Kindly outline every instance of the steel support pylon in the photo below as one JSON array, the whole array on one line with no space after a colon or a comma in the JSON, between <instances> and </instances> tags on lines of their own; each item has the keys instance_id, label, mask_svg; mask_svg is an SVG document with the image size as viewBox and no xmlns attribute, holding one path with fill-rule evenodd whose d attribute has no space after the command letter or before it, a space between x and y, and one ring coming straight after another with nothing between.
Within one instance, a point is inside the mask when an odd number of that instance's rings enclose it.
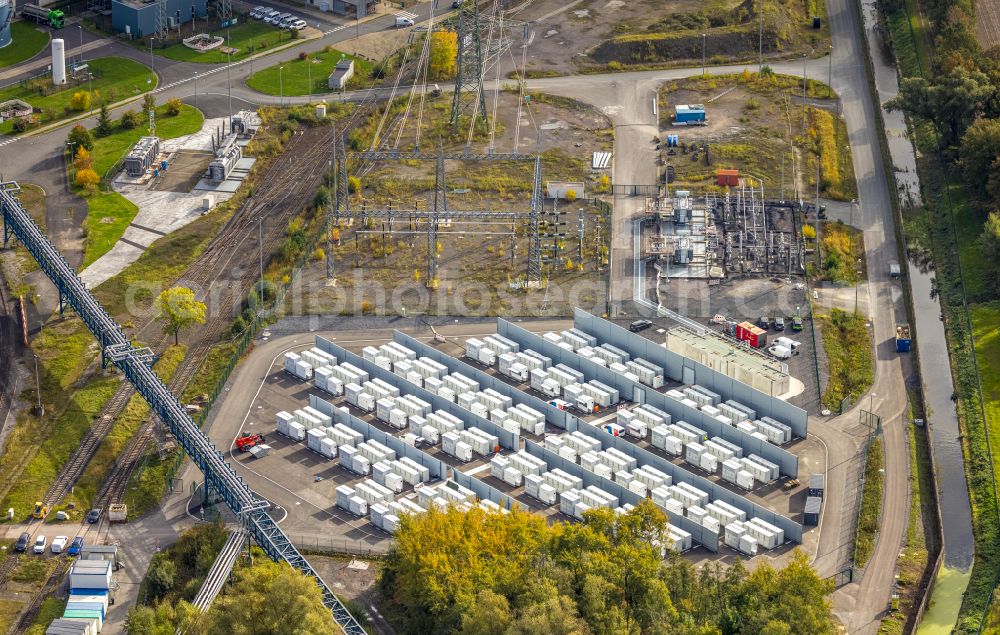
<instances>
[{"instance_id":1,"label":"steel support pylon","mask_svg":"<svg viewBox=\"0 0 1000 635\"><path fill-rule=\"evenodd\" d=\"M486 121L485 97L483 91L483 73L484 63L481 37L482 33L480 17L476 0L468 0L460 6L457 24L458 49L456 63L456 77L450 122L453 132L457 132L460 118L468 112L474 112L476 117Z\"/></svg>"},{"instance_id":2,"label":"steel support pylon","mask_svg":"<svg viewBox=\"0 0 1000 635\"><path fill-rule=\"evenodd\" d=\"M169 25L167 15L167 11L166 0L157 0L156 5L156 10L154 22L154 35L162 41L168 35Z\"/></svg>"},{"instance_id":3,"label":"steel support pylon","mask_svg":"<svg viewBox=\"0 0 1000 635\"><path fill-rule=\"evenodd\" d=\"M232 9L231 0L217 0L217 15L220 21L230 20L232 16Z\"/></svg>"},{"instance_id":4,"label":"steel support pylon","mask_svg":"<svg viewBox=\"0 0 1000 635\"><path fill-rule=\"evenodd\" d=\"M540 157L536 157L533 184L529 221L529 244L527 268L527 284L529 288L533 287L537 288L541 286L541 259L540 213L543 207L541 169Z\"/></svg>"}]
</instances>

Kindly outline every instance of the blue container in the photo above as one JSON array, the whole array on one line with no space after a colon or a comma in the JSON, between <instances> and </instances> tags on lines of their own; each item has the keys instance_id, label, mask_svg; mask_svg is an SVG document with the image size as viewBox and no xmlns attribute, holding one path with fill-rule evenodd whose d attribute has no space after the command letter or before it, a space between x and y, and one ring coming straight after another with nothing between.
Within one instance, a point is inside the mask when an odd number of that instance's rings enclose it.
<instances>
[{"instance_id":1,"label":"blue container","mask_svg":"<svg viewBox=\"0 0 1000 635\"><path fill-rule=\"evenodd\" d=\"M160 165L160 169L165 172L165 170L166 172L168 167L168 163L166 160L162 160Z\"/></svg>"}]
</instances>

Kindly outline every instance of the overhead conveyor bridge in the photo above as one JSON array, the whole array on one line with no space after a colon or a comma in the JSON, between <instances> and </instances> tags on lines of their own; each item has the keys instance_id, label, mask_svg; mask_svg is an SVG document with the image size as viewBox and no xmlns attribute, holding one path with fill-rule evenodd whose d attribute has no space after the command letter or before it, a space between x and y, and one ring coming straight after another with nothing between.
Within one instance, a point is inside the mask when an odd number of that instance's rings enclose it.
<instances>
[{"instance_id":1,"label":"overhead conveyor bridge","mask_svg":"<svg viewBox=\"0 0 1000 635\"><path fill-rule=\"evenodd\" d=\"M207 487L214 489L244 525L248 534L275 561L283 560L316 580L322 591L324 604L331 610L334 618L347 635L363 635L365 631L267 513L270 504L257 496L234 470L190 417L182 405L150 367L152 358L148 349L133 347L123 329L96 300L63 257L42 232L16 197L20 187L14 182L0 183L0 207L3 217L5 247L11 235L16 236L56 287L60 297L60 310L65 302L74 309L101 345L103 360L114 364L147 402L154 413L167 425L174 437L204 474Z\"/></svg>"}]
</instances>

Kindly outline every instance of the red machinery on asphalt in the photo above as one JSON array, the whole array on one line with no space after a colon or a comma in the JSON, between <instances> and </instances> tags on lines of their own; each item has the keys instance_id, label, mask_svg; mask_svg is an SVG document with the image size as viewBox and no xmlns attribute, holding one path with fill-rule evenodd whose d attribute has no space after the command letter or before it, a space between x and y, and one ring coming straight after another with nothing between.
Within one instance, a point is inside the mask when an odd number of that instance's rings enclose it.
<instances>
[{"instance_id":1,"label":"red machinery on asphalt","mask_svg":"<svg viewBox=\"0 0 1000 635\"><path fill-rule=\"evenodd\" d=\"M244 452L248 452L251 448L264 443L265 439L263 435L259 434L246 434L236 439L235 444L239 451Z\"/></svg>"}]
</instances>

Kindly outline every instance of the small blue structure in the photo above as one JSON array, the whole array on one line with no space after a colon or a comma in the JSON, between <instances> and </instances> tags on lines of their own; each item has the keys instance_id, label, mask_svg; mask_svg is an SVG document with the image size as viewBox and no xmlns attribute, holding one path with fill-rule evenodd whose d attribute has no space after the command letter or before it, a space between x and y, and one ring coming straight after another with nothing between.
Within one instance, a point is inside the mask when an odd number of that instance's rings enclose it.
<instances>
[{"instance_id":1,"label":"small blue structure","mask_svg":"<svg viewBox=\"0 0 1000 635\"><path fill-rule=\"evenodd\" d=\"M154 32L155 28L157 5L156 1L130 0L112 0L111 6L112 12L112 26L115 32L126 33L130 39L136 39L148 36ZM192 20L192 11L200 19L207 15L207 0L166 0L166 12L170 28L177 30L178 23L184 24Z\"/></svg>"},{"instance_id":2,"label":"small blue structure","mask_svg":"<svg viewBox=\"0 0 1000 635\"><path fill-rule=\"evenodd\" d=\"M675 105L674 125L703 125L707 122L705 108L703 104L693 104L689 105Z\"/></svg>"}]
</instances>

